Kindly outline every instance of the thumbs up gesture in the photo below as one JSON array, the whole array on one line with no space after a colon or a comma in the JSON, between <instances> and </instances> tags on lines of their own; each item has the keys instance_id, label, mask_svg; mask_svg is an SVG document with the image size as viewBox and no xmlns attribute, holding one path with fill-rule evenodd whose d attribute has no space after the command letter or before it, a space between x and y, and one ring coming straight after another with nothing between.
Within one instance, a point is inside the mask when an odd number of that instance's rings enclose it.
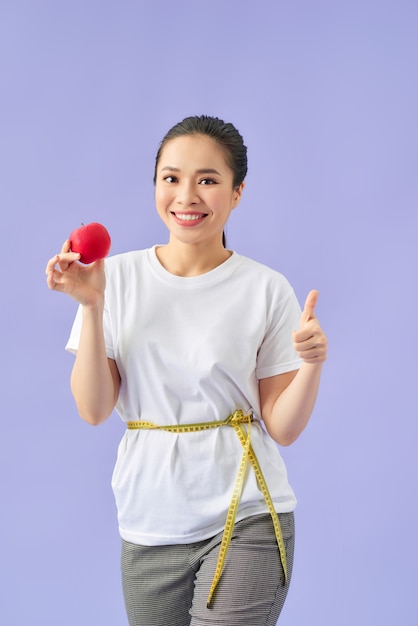
<instances>
[{"instance_id":1,"label":"thumbs up gesture","mask_svg":"<svg viewBox=\"0 0 418 626\"><path fill-rule=\"evenodd\" d=\"M315 313L315 308L318 298L318 291L312 290L307 296L301 317L299 330L293 332L294 347L300 357L304 362L312 364L321 363L326 360L327 354L327 338L320 325Z\"/></svg>"}]
</instances>

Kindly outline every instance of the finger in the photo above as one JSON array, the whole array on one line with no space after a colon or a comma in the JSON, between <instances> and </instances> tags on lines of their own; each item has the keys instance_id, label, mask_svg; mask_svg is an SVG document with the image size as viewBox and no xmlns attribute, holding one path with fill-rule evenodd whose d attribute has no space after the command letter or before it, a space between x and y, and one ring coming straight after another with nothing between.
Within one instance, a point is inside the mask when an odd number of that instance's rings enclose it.
<instances>
[{"instance_id":1,"label":"finger","mask_svg":"<svg viewBox=\"0 0 418 626\"><path fill-rule=\"evenodd\" d=\"M61 254L63 254L71 251L71 242L68 238L63 244L61 250Z\"/></svg>"},{"instance_id":2,"label":"finger","mask_svg":"<svg viewBox=\"0 0 418 626\"><path fill-rule=\"evenodd\" d=\"M50 259L47 263L46 270L45 268L45 273L48 275L54 269L56 264L58 261L58 255L56 255Z\"/></svg>"},{"instance_id":3,"label":"finger","mask_svg":"<svg viewBox=\"0 0 418 626\"><path fill-rule=\"evenodd\" d=\"M301 326L307 322L315 317L314 309L317 303L318 297L318 290L311 290L307 296L301 318Z\"/></svg>"},{"instance_id":4,"label":"finger","mask_svg":"<svg viewBox=\"0 0 418 626\"><path fill-rule=\"evenodd\" d=\"M61 281L62 274L54 267L53 268L46 272L47 278L47 285L49 289L54 290L58 289L58 286Z\"/></svg>"},{"instance_id":5,"label":"finger","mask_svg":"<svg viewBox=\"0 0 418 626\"><path fill-rule=\"evenodd\" d=\"M69 265L75 261L79 260L81 255L79 253L75 253L71 252L71 243L69 239L68 239L63 243L60 254L58 256L58 264L61 271L64 271L68 269Z\"/></svg>"},{"instance_id":6,"label":"finger","mask_svg":"<svg viewBox=\"0 0 418 626\"><path fill-rule=\"evenodd\" d=\"M304 342L310 339L314 336L317 331L318 327L317 323L313 320L309 320L311 321L304 323L306 324L301 324L301 328L292 332L293 340L295 343L299 343Z\"/></svg>"},{"instance_id":7,"label":"finger","mask_svg":"<svg viewBox=\"0 0 418 626\"><path fill-rule=\"evenodd\" d=\"M325 360L325 356L321 354L314 350L312 350L312 351L304 353L300 355L304 362L309 363L321 363Z\"/></svg>"},{"instance_id":8,"label":"finger","mask_svg":"<svg viewBox=\"0 0 418 626\"><path fill-rule=\"evenodd\" d=\"M79 260L80 256L79 254L71 253L71 256L69 252L69 254L63 255L59 255L58 264L60 270L62 271L66 271L72 263L78 260Z\"/></svg>"},{"instance_id":9,"label":"finger","mask_svg":"<svg viewBox=\"0 0 418 626\"><path fill-rule=\"evenodd\" d=\"M311 361L315 360L323 361L326 359L327 351L327 339L324 333L322 332L316 332L313 336L303 340L295 341L294 346L295 350L304 361ZM298 333L294 333L294 338L301 339L303 332L298 330Z\"/></svg>"},{"instance_id":10,"label":"finger","mask_svg":"<svg viewBox=\"0 0 418 626\"><path fill-rule=\"evenodd\" d=\"M299 352L298 353L299 357L305 362L311 363L315 362L320 363L325 361L327 357L327 353L326 348L315 347L311 349Z\"/></svg>"},{"instance_id":11,"label":"finger","mask_svg":"<svg viewBox=\"0 0 418 626\"><path fill-rule=\"evenodd\" d=\"M54 290L55 290L56 286L56 283L54 277L54 270L47 272L47 285L49 289Z\"/></svg>"},{"instance_id":12,"label":"finger","mask_svg":"<svg viewBox=\"0 0 418 626\"><path fill-rule=\"evenodd\" d=\"M57 264L60 264L60 269L63 270L67 269L68 265L73 262L79 259L81 255L78 253L72 253L70 246L70 241L66 240L62 246L60 254L57 254L48 261L46 268L46 274L53 270Z\"/></svg>"},{"instance_id":13,"label":"finger","mask_svg":"<svg viewBox=\"0 0 418 626\"><path fill-rule=\"evenodd\" d=\"M61 271L66 271L70 265L76 261L80 260L80 253L66 252L61 252L58 256L58 260L57 262L59 267Z\"/></svg>"}]
</instances>

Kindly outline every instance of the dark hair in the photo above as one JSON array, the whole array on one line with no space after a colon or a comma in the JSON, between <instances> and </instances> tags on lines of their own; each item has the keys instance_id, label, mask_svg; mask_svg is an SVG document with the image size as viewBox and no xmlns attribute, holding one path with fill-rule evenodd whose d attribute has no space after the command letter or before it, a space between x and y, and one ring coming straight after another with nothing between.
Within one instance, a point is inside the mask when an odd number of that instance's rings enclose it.
<instances>
[{"instance_id":1,"label":"dark hair","mask_svg":"<svg viewBox=\"0 0 418 626\"><path fill-rule=\"evenodd\" d=\"M238 187L244 180L247 173L247 149L239 132L231 123L227 123L216 117L202 115L200 116L191 116L184 119L171 128L164 137L161 142L156 156L154 176L154 184L156 180L156 172L163 148L172 139L183 136L201 134L212 138L224 151L227 163L233 173L233 184L234 188Z\"/></svg>"},{"instance_id":2,"label":"dark hair","mask_svg":"<svg viewBox=\"0 0 418 626\"><path fill-rule=\"evenodd\" d=\"M156 157L154 175L154 185L156 181L156 174L158 165L162 151L167 143L172 139L187 135L195 135L199 134L207 136L211 138L223 149L226 161L233 173L233 188L239 187L244 180L247 173L247 149L244 143L241 135L232 123L227 123L216 117L202 115L187 117L170 129L161 141ZM226 245L225 236L223 233L223 244Z\"/></svg>"}]
</instances>

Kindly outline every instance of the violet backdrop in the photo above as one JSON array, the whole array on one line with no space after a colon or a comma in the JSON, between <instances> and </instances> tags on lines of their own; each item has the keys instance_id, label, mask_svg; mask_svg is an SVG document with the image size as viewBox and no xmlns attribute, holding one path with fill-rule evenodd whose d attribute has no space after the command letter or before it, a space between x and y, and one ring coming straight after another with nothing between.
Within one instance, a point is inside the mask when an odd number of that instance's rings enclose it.
<instances>
[{"instance_id":1,"label":"violet backdrop","mask_svg":"<svg viewBox=\"0 0 418 626\"><path fill-rule=\"evenodd\" d=\"M98 429L80 421L68 388L73 357L63 350L77 305L68 298L47 290L43 268L70 232L82 222L102 221L112 234L112 253L164 243L167 235L154 210L152 176L157 144L170 126L188 114L212 113L237 124L249 148L249 173L242 203L232 216L227 231L229 246L286 274L302 303L312 287L320 291L317 313L329 336L330 350L317 407L307 430L293 446L282 450L298 500L296 557L292 584L280 626L416 625L417 539L415 516L417 493L417 360L416 283L418 218L417 119L418 4L412 0L298 0L142 2L138 0L0 0L0 203L2 215L1 318L3 359L0 458L2 509L0 520L0 623L9 626L121 626L126 624L119 574L119 539L110 479L123 425L116 414Z\"/></svg>"}]
</instances>

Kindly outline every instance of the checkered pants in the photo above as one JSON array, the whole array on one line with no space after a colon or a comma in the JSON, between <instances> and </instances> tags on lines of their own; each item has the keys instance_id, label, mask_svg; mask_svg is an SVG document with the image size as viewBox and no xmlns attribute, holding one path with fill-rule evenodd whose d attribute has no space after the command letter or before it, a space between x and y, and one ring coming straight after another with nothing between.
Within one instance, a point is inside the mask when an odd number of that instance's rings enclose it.
<instances>
[{"instance_id":1,"label":"checkered pants","mask_svg":"<svg viewBox=\"0 0 418 626\"><path fill-rule=\"evenodd\" d=\"M222 532L209 540L184 545L142 546L122 541L122 577L125 602L130 626L275 626L287 594L288 586L284 584L284 576L270 514L253 516L236 523L221 579L218 585L210 608L206 607L208 593L215 572ZM292 570L294 547L294 513L279 514L287 556L289 581Z\"/></svg>"}]
</instances>

